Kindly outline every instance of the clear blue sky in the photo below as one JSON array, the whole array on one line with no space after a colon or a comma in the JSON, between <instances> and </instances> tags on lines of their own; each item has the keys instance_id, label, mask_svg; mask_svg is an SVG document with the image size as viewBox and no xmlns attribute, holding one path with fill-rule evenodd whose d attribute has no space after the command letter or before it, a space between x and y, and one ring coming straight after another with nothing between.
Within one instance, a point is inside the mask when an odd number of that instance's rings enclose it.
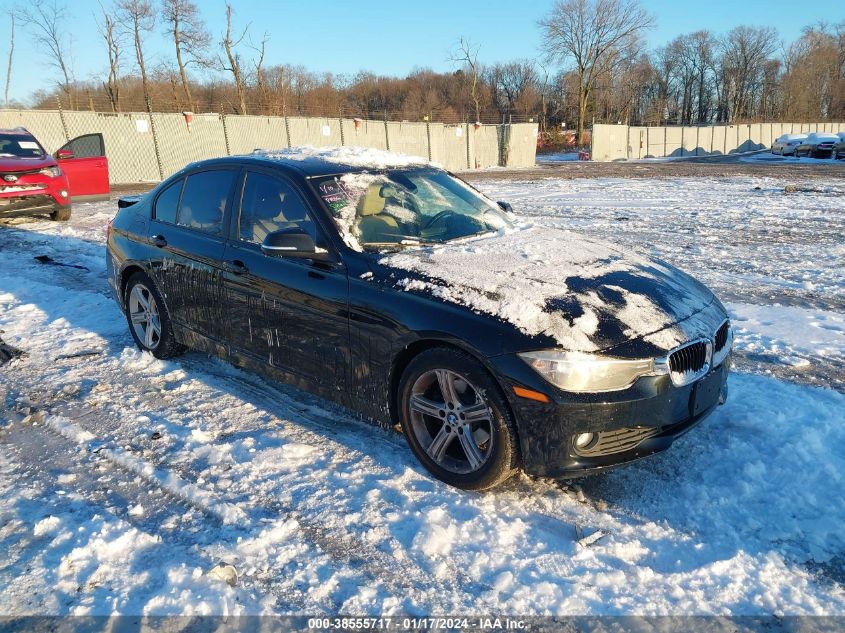
<instances>
[{"instance_id":1,"label":"clear blue sky","mask_svg":"<svg viewBox=\"0 0 845 633\"><path fill-rule=\"evenodd\" d=\"M479 45L482 62L538 57L540 39L537 21L549 10L553 0L427 0L421 3L408 0L325 0L305 2L301 0L233 0L236 25L248 24L256 42L266 30L270 35L267 64L287 63L307 66L310 70L349 74L366 69L380 74L403 75L417 66L443 71L453 68L448 59L450 48L463 35ZM709 0L690 2L683 0L643 0L644 7L656 17L656 27L648 35L649 47L661 45L679 34L706 28L720 34L740 24L776 27L782 40L788 42L797 37L802 27L823 20L830 22L845 21L845 0ZM71 13L66 27L71 36L76 77L81 79L100 78L107 66L105 50L94 21L100 9L97 0L64 0ZM36 50L28 31L18 28L10 97L26 101L36 89L51 87L57 72L46 68L44 52ZM216 43L225 29L224 0L197 0ZM20 5L20 0L0 0L0 77L4 82L10 28L8 11ZM171 63L171 45L159 32L146 43L152 63ZM132 71L130 50L124 56L123 72Z\"/></svg>"}]
</instances>

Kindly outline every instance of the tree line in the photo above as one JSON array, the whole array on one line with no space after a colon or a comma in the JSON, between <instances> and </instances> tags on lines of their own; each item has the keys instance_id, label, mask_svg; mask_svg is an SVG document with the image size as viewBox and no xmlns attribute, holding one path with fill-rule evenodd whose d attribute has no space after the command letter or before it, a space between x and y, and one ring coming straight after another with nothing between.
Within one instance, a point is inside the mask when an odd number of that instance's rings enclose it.
<instances>
[{"instance_id":1,"label":"tree line","mask_svg":"<svg viewBox=\"0 0 845 633\"><path fill-rule=\"evenodd\" d=\"M197 3L190 0L118 0L102 5L97 20L105 70L98 79L77 80L68 35L62 28L69 8L58 0L30 0L24 8L11 13L12 33L6 81L6 106L13 65L15 28L25 28L54 69L56 86L36 93L36 107L122 111L219 111L238 114L337 116L456 122L536 121L544 134L552 136L563 128L576 128L579 140L591 121L642 125L727 123L772 120L813 121L845 119L845 22L807 25L795 41L784 45L773 27L739 26L723 34L703 30L681 35L654 50L646 50L644 37L655 21L636 0L556 0L536 24L543 38L539 57L489 64L480 62L483 50L469 38L462 38L447 55L453 67L448 73L419 68L400 78L363 72L350 76L314 72L301 66L275 63L265 55L270 33L259 33L225 4L225 31L214 36L207 27ZM151 65L144 41L156 31L166 34L170 44L171 58Z\"/></svg>"}]
</instances>

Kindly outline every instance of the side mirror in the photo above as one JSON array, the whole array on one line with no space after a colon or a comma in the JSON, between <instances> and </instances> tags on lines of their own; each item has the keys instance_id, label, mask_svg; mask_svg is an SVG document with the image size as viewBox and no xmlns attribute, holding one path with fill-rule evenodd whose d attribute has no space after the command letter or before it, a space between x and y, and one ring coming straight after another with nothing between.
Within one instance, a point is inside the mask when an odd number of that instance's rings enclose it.
<instances>
[{"instance_id":1,"label":"side mirror","mask_svg":"<svg viewBox=\"0 0 845 633\"><path fill-rule=\"evenodd\" d=\"M57 160L62 160L73 159L75 156L72 150L68 149L59 149L55 156Z\"/></svg>"},{"instance_id":2,"label":"side mirror","mask_svg":"<svg viewBox=\"0 0 845 633\"><path fill-rule=\"evenodd\" d=\"M265 255L277 257L290 257L305 258L320 261L329 259L328 253L322 249L318 250L314 241L309 234L299 227L293 227L271 232L265 238L261 246L261 250Z\"/></svg>"},{"instance_id":3,"label":"side mirror","mask_svg":"<svg viewBox=\"0 0 845 633\"><path fill-rule=\"evenodd\" d=\"M498 206L504 211L510 214L513 214L513 209L511 204L507 202L503 201L497 201Z\"/></svg>"}]
</instances>

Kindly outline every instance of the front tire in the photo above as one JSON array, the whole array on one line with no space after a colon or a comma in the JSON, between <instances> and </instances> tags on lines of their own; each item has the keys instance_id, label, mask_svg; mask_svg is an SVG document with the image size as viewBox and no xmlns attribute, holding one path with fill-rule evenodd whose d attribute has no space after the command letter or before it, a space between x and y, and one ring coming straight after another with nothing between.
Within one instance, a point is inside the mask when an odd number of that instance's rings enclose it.
<instances>
[{"instance_id":1,"label":"front tire","mask_svg":"<svg viewBox=\"0 0 845 633\"><path fill-rule=\"evenodd\" d=\"M72 213L72 209L71 205L67 205L60 207L56 208L51 214L51 219L54 221L70 221Z\"/></svg>"},{"instance_id":2,"label":"front tire","mask_svg":"<svg viewBox=\"0 0 845 633\"><path fill-rule=\"evenodd\" d=\"M163 359L171 358L184 352L186 348L176 341L167 307L151 278L145 272L135 272L127 282L124 298L124 309L131 335L140 349L152 353L156 358Z\"/></svg>"},{"instance_id":3,"label":"front tire","mask_svg":"<svg viewBox=\"0 0 845 633\"><path fill-rule=\"evenodd\" d=\"M497 486L512 476L519 469L519 454L514 419L499 387L484 367L468 354L455 349L438 347L424 351L412 360L404 371L400 382L398 398L402 430L412 451L420 462L432 475L450 485L467 490L483 490Z\"/></svg>"}]
</instances>

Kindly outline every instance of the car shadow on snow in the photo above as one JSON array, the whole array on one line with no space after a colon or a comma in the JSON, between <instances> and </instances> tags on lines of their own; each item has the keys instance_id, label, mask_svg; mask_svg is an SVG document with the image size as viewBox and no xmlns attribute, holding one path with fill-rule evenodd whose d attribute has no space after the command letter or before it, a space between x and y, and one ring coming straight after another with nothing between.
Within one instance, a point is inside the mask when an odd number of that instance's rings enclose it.
<instances>
[{"instance_id":1,"label":"car shadow on snow","mask_svg":"<svg viewBox=\"0 0 845 633\"><path fill-rule=\"evenodd\" d=\"M468 566L491 547L504 557L501 566L483 574L476 584L487 587L509 565L521 581L533 583L540 577L563 587L570 583L563 578L590 569L584 562L573 561L579 532L601 529L609 535L589 547L612 568L631 565L618 551L633 543L649 552L639 563L663 574L694 570L744 554L761 559L775 554L841 583L837 563L845 550L839 528L845 520L841 491L845 454L845 431L839 422L845 395L792 385L765 377L735 374L730 378L731 400L662 455L577 482L587 499L575 502L557 483L520 476L493 493L464 493L430 479L395 432L370 425L344 408L195 352L162 364L162 374L179 368L217 395L248 405L258 412L225 421L208 443L228 446L237 466L250 470L250 461L299 441L314 446L334 446L332 459L304 454L294 470L283 470L264 458L260 472L222 492L230 502L243 504L255 521L295 509L309 522L331 521L330 514L383 517L375 520L394 548L414 551L417 565L432 573L449 556ZM6 251L6 235L0 235L0 243L24 276L59 289L60 300L25 282L4 289L45 312L49 321L63 319L106 340L102 355L118 360L132 344L123 315L109 297L103 266L84 275L56 276L21 247ZM174 470L187 480L196 482L211 462L187 452L192 430L166 402L145 402L143 412L155 427L163 422L175 440L171 449L156 452L157 465ZM39 234L18 237L21 244L37 244L56 261L80 252L88 263L104 244L75 237ZM438 545L443 536L465 530L475 533L479 544ZM370 525L350 525L343 528L357 534L359 546ZM496 544L502 532L517 530L519 547L505 539ZM291 435L275 435L277 420L283 428L295 427Z\"/></svg>"}]
</instances>

